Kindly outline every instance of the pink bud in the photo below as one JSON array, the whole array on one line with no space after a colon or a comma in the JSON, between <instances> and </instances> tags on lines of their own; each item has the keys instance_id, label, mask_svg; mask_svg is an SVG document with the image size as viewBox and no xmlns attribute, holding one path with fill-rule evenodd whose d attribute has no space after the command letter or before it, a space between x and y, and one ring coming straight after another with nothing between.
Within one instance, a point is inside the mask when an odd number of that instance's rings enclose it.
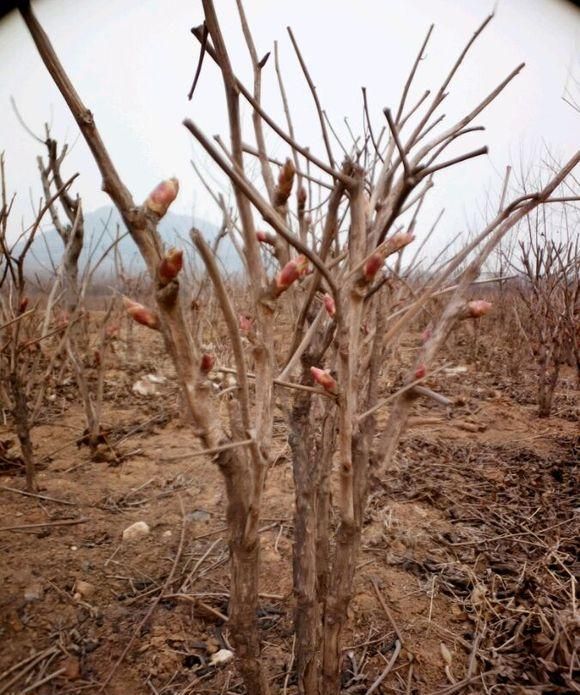
<instances>
[{"instance_id":1,"label":"pink bud","mask_svg":"<svg viewBox=\"0 0 580 695\"><path fill-rule=\"evenodd\" d=\"M308 270L308 260L304 255L300 255L289 261L276 276L276 285L277 293L279 294L286 290L295 281L306 274Z\"/></svg>"},{"instance_id":2,"label":"pink bud","mask_svg":"<svg viewBox=\"0 0 580 695\"><path fill-rule=\"evenodd\" d=\"M115 323L108 324L105 329L105 334L108 338L112 338L117 336L119 331L119 324L115 322Z\"/></svg>"},{"instance_id":3,"label":"pink bud","mask_svg":"<svg viewBox=\"0 0 580 695\"><path fill-rule=\"evenodd\" d=\"M183 251L180 249L170 248L165 255L159 264L157 273L160 283L165 286L177 277L183 266Z\"/></svg>"},{"instance_id":4,"label":"pink bud","mask_svg":"<svg viewBox=\"0 0 580 695\"><path fill-rule=\"evenodd\" d=\"M256 237L259 242L263 243L267 243L267 236L266 232L262 231L257 231L256 233Z\"/></svg>"},{"instance_id":5,"label":"pink bud","mask_svg":"<svg viewBox=\"0 0 580 695\"><path fill-rule=\"evenodd\" d=\"M253 325L253 319L249 316L245 314L239 314L239 324L240 330L244 333L248 333L252 331Z\"/></svg>"},{"instance_id":6,"label":"pink bud","mask_svg":"<svg viewBox=\"0 0 580 695\"><path fill-rule=\"evenodd\" d=\"M21 314L25 312L28 306L29 302L28 296L24 296L20 301L19 306L18 313Z\"/></svg>"},{"instance_id":7,"label":"pink bud","mask_svg":"<svg viewBox=\"0 0 580 695\"><path fill-rule=\"evenodd\" d=\"M424 330L421 335L421 340L423 344L432 337L432 331L429 327L425 329Z\"/></svg>"},{"instance_id":8,"label":"pink bud","mask_svg":"<svg viewBox=\"0 0 580 695\"><path fill-rule=\"evenodd\" d=\"M414 375L416 380L417 379L421 379L425 377L427 372L427 368L426 368L425 364L421 363L416 369Z\"/></svg>"},{"instance_id":9,"label":"pink bud","mask_svg":"<svg viewBox=\"0 0 580 695\"><path fill-rule=\"evenodd\" d=\"M377 252L372 254L366 262L363 268L363 272L364 278L368 281L372 281L377 273L383 265L384 259L380 253Z\"/></svg>"},{"instance_id":10,"label":"pink bud","mask_svg":"<svg viewBox=\"0 0 580 695\"><path fill-rule=\"evenodd\" d=\"M493 304L485 300L474 300L467 303L467 318L479 318L487 314L491 309L492 305Z\"/></svg>"},{"instance_id":11,"label":"pink bud","mask_svg":"<svg viewBox=\"0 0 580 695\"><path fill-rule=\"evenodd\" d=\"M335 380L331 375L329 370L325 370L312 366L310 369L314 381L320 385L326 390L330 392L336 392L337 388L337 384Z\"/></svg>"},{"instance_id":12,"label":"pink bud","mask_svg":"<svg viewBox=\"0 0 580 695\"><path fill-rule=\"evenodd\" d=\"M415 239L414 235L408 232L397 232L389 239L388 244L388 253L394 253L410 243Z\"/></svg>"},{"instance_id":13,"label":"pink bud","mask_svg":"<svg viewBox=\"0 0 580 695\"><path fill-rule=\"evenodd\" d=\"M335 316L336 312L336 306L334 298L330 294L326 293L323 299L325 308L328 314L331 318Z\"/></svg>"},{"instance_id":14,"label":"pink bud","mask_svg":"<svg viewBox=\"0 0 580 695\"><path fill-rule=\"evenodd\" d=\"M175 199L179 190L179 184L177 178L173 178L160 182L156 187L149 195L145 202L145 206L151 211L155 213L160 217L163 217L171 204Z\"/></svg>"},{"instance_id":15,"label":"pink bud","mask_svg":"<svg viewBox=\"0 0 580 695\"><path fill-rule=\"evenodd\" d=\"M305 205L307 200L307 194L306 190L302 185L298 191L297 195L297 199L298 205L299 210L304 210Z\"/></svg>"},{"instance_id":16,"label":"pink bud","mask_svg":"<svg viewBox=\"0 0 580 695\"><path fill-rule=\"evenodd\" d=\"M208 353L204 353L201 358L200 369L202 372L207 373L213 368L215 361L214 355Z\"/></svg>"},{"instance_id":17,"label":"pink bud","mask_svg":"<svg viewBox=\"0 0 580 695\"><path fill-rule=\"evenodd\" d=\"M127 312L132 319L141 324L155 330L159 330L159 320L156 314L144 306L126 297L123 297L123 302Z\"/></svg>"},{"instance_id":18,"label":"pink bud","mask_svg":"<svg viewBox=\"0 0 580 695\"><path fill-rule=\"evenodd\" d=\"M276 207L285 205L290 195L292 188L295 172L295 166L291 159L287 159L279 172L278 183L274 193L274 204Z\"/></svg>"}]
</instances>

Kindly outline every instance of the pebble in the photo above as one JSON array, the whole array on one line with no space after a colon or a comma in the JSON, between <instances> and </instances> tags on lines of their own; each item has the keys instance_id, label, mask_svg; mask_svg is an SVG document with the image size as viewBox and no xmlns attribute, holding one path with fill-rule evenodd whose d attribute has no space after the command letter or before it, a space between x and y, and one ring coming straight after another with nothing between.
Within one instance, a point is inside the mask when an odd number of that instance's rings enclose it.
<instances>
[{"instance_id":1,"label":"pebble","mask_svg":"<svg viewBox=\"0 0 580 695\"><path fill-rule=\"evenodd\" d=\"M44 590L41 584L37 582L34 582L28 585L24 591L24 597L26 602L33 602L41 600L43 596Z\"/></svg>"},{"instance_id":2,"label":"pebble","mask_svg":"<svg viewBox=\"0 0 580 695\"><path fill-rule=\"evenodd\" d=\"M212 655L210 659L210 663L215 666L223 665L233 660L234 658L234 653L227 649L221 649Z\"/></svg>"},{"instance_id":3,"label":"pebble","mask_svg":"<svg viewBox=\"0 0 580 695\"><path fill-rule=\"evenodd\" d=\"M76 580L74 591L82 597L87 597L93 594L95 590L95 586L89 582L82 580Z\"/></svg>"},{"instance_id":4,"label":"pebble","mask_svg":"<svg viewBox=\"0 0 580 695\"><path fill-rule=\"evenodd\" d=\"M150 532L150 528L146 522L142 521L138 521L126 528L123 532L123 541L130 541L139 540L147 536Z\"/></svg>"}]
</instances>

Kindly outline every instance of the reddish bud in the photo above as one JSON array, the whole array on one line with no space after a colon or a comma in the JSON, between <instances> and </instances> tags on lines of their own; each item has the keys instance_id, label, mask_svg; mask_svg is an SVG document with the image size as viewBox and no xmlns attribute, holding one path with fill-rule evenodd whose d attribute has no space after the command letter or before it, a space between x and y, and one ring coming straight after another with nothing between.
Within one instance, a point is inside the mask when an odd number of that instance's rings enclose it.
<instances>
[{"instance_id":1,"label":"reddish bud","mask_svg":"<svg viewBox=\"0 0 580 695\"><path fill-rule=\"evenodd\" d=\"M324 306L328 314L331 318L335 316L336 312L336 306L334 298L330 294L326 293L323 298Z\"/></svg>"},{"instance_id":2,"label":"reddish bud","mask_svg":"<svg viewBox=\"0 0 580 695\"><path fill-rule=\"evenodd\" d=\"M176 278L183 266L183 251L180 249L170 248L165 255L159 264L157 273L159 281L162 285L166 285Z\"/></svg>"},{"instance_id":3,"label":"reddish bud","mask_svg":"<svg viewBox=\"0 0 580 695\"><path fill-rule=\"evenodd\" d=\"M369 258L366 262L363 268L363 273L365 280L372 281L377 273L383 265L384 260L383 256L378 252L374 252Z\"/></svg>"},{"instance_id":4,"label":"reddish bud","mask_svg":"<svg viewBox=\"0 0 580 695\"><path fill-rule=\"evenodd\" d=\"M297 196L298 209L299 211L303 211L305 207L307 199L307 194L306 190L302 185L298 191Z\"/></svg>"},{"instance_id":5,"label":"reddish bud","mask_svg":"<svg viewBox=\"0 0 580 695\"><path fill-rule=\"evenodd\" d=\"M325 370L312 366L310 369L313 378L315 382L322 386L326 391L332 392L336 392L337 388L337 384L335 380L331 375L329 370Z\"/></svg>"},{"instance_id":6,"label":"reddish bud","mask_svg":"<svg viewBox=\"0 0 580 695\"><path fill-rule=\"evenodd\" d=\"M28 297L24 296L20 301L18 311L19 315L20 314L24 313L28 307L29 301Z\"/></svg>"},{"instance_id":7,"label":"reddish bud","mask_svg":"<svg viewBox=\"0 0 580 695\"><path fill-rule=\"evenodd\" d=\"M163 181L157 185L155 189L151 192L145 202L145 206L151 211L155 213L160 217L163 217L171 204L175 199L179 190L179 184L177 178L172 178Z\"/></svg>"},{"instance_id":8,"label":"reddish bud","mask_svg":"<svg viewBox=\"0 0 580 695\"><path fill-rule=\"evenodd\" d=\"M215 359L213 355L208 353L204 353L201 358L200 369L202 372L207 373L212 369L215 363Z\"/></svg>"},{"instance_id":9,"label":"reddish bud","mask_svg":"<svg viewBox=\"0 0 580 695\"><path fill-rule=\"evenodd\" d=\"M135 302L127 297L123 297L123 302L127 312L132 319L141 324L155 330L159 330L159 321L158 316L149 309L139 303Z\"/></svg>"},{"instance_id":10,"label":"reddish bud","mask_svg":"<svg viewBox=\"0 0 580 695\"><path fill-rule=\"evenodd\" d=\"M414 235L408 232L396 232L388 241L388 245L387 254L394 253L400 250L410 243L415 239Z\"/></svg>"},{"instance_id":11,"label":"reddish bud","mask_svg":"<svg viewBox=\"0 0 580 695\"><path fill-rule=\"evenodd\" d=\"M281 206L285 205L290 195L292 188L295 172L295 166L291 159L286 159L286 160L280 171L278 179L278 184L275 191L274 202L275 206Z\"/></svg>"},{"instance_id":12,"label":"reddish bud","mask_svg":"<svg viewBox=\"0 0 580 695\"><path fill-rule=\"evenodd\" d=\"M491 309L492 305L493 304L485 300L474 300L467 303L467 318L479 318L487 314Z\"/></svg>"},{"instance_id":13,"label":"reddish bud","mask_svg":"<svg viewBox=\"0 0 580 695\"><path fill-rule=\"evenodd\" d=\"M306 274L308 270L308 260L304 255L300 255L287 263L278 274L276 277L276 286L277 294L279 294L286 290L292 283Z\"/></svg>"},{"instance_id":14,"label":"reddish bud","mask_svg":"<svg viewBox=\"0 0 580 695\"><path fill-rule=\"evenodd\" d=\"M98 350L94 350L93 357L94 367L99 367L101 363L101 355L100 350L96 349Z\"/></svg>"},{"instance_id":15,"label":"reddish bud","mask_svg":"<svg viewBox=\"0 0 580 695\"><path fill-rule=\"evenodd\" d=\"M425 364L421 363L416 369L414 375L416 380L417 379L421 379L425 377L427 372L427 370Z\"/></svg>"},{"instance_id":16,"label":"reddish bud","mask_svg":"<svg viewBox=\"0 0 580 695\"><path fill-rule=\"evenodd\" d=\"M398 232L380 246L367 260L363 268L363 277L368 282L372 281L377 273L383 265L385 258L389 255L401 250L405 246L414 240L414 235L407 232Z\"/></svg>"},{"instance_id":17,"label":"reddish bud","mask_svg":"<svg viewBox=\"0 0 580 695\"><path fill-rule=\"evenodd\" d=\"M119 324L115 322L115 323L108 324L105 329L105 333L106 337L111 338L115 337L118 335L119 329Z\"/></svg>"},{"instance_id":18,"label":"reddish bud","mask_svg":"<svg viewBox=\"0 0 580 695\"><path fill-rule=\"evenodd\" d=\"M266 232L262 231L257 231L256 233L256 237L259 242L263 243L267 243L267 236Z\"/></svg>"},{"instance_id":19,"label":"reddish bud","mask_svg":"<svg viewBox=\"0 0 580 695\"><path fill-rule=\"evenodd\" d=\"M249 316L245 314L239 314L239 324L240 330L244 333L248 333L252 331L253 327L253 319Z\"/></svg>"}]
</instances>

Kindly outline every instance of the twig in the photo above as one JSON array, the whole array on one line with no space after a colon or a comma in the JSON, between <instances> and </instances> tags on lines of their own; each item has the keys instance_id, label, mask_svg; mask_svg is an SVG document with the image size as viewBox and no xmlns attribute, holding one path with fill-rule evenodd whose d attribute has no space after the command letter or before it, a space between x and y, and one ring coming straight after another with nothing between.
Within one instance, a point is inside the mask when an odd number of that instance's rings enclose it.
<instances>
[{"instance_id":1,"label":"twig","mask_svg":"<svg viewBox=\"0 0 580 695\"><path fill-rule=\"evenodd\" d=\"M58 652L57 647L51 647L39 653L37 653L21 661L9 668L0 675L0 681L4 680L15 671L24 666L24 668L0 688L0 695L4 693L16 682L29 671L36 666L37 663L44 658Z\"/></svg>"},{"instance_id":2,"label":"twig","mask_svg":"<svg viewBox=\"0 0 580 695\"><path fill-rule=\"evenodd\" d=\"M380 590L377 579L374 577L369 577L376 595L384 611L396 634L401 645L405 642L396 622Z\"/></svg>"},{"instance_id":3,"label":"twig","mask_svg":"<svg viewBox=\"0 0 580 695\"><path fill-rule=\"evenodd\" d=\"M319 118L321 130L329 161L330 166L335 170L335 163L324 121L323 112L317 93L316 88L312 80L293 33L290 27L286 27L306 80L314 100L317 113Z\"/></svg>"},{"instance_id":4,"label":"twig","mask_svg":"<svg viewBox=\"0 0 580 695\"><path fill-rule=\"evenodd\" d=\"M37 681L20 692L20 695L24 695L28 693L32 692L42 685L65 673L67 668L61 668L56 671L52 673Z\"/></svg>"},{"instance_id":5,"label":"twig","mask_svg":"<svg viewBox=\"0 0 580 695\"><path fill-rule=\"evenodd\" d=\"M287 672L284 681L283 691L283 695L286 695L288 687L288 683L290 678L295 657L295 653L296 633L293 636L291 657Z\"/></svg>"},{"instance_id":6,"label":"twig","mask_svg":"<svg viewBox=\"0 0 580 695\"><path fill-rule=\"evenodd\" d=\"M162 598L174 598L186 600L192 603L196 606L200 606L204 610L210 613L221 620L226 624L229 620L228 616L224 614L220 611L210 606L204 602L193 596L185 593L177 592L179 593L168 594L164 594Z\"/></svg>"},{"instance_id":7,"label":"twig","mask_svg":"<svg viewBox=\"0 0 580 695\"><path fill-rule=\"evenodd\" d=\"M401 650L401 643L398 639L395 644L395 649L392 656L390 660L381 674L377 678L368 690L367 690L365 695L371 695L379 687L382 682L386 677L391 670L395 663Z\"/></svg>"},{"instance_id":8,"label":"twig","mask_svg":"<svg viewBox=\"0 0 580 695\"><path fill-rule=\"evenodd\" d=\"M40 523L14 526L0 527L0 532L4 531L25 530L39 528L51 527L80 524L89 521L88 517L87 518L74 519L62 520Z\"/></svg>"},{"instance_id":9,"label":"twig","mask_svg":"<svg viewBox=\"0 0 580 695\"><path fill-rule=\"evenodd\" d=\"M428 695L451 695L460 691L467 686L475 682L480 679L484 676L493 675L497 671L491 670L460 681L455 684L443 689L434 691Z\"/></svg>"},{"instance_id":10,"label":"twig","mask_svg":"<svg viewBox=\"0 0 580 695\"><path fill-rule=\"evenodd\" d=\"M33 308L21 314L1 325L0 326L0 331L19 321L27 317L32 314L36 312L36 307Z\"/></svg>"},{"instance_id":11,"label":"twig","mask_svg":"<svg viewBox=\"0 0 580 695\"><path fill-rule=\"evenodd\" d=\"M6 486L0 485L0 490L11 492L30 497L37 498L58 503L66 505L77 506L76 503L40 494L34 493L29 492Z\"/></svg>"},{"instance_id":12,"label":"twig","mask_svg":"<svg viewBox=\"0 0 580 695\"><path fill-rule=\"evenodd\" d=\"M378 402L370 409L358 416L358 421L360 422L370 415L372 414L385 405L394 400L400 395L413 389L428 378L441 371L447 367L449 363L445 363L438 368L429 372L428 374L405 385L392 394Z\"/></svg>"},{"instance_id":13,"label":"twig","mask_svg":"<svg viewBox=\"0 0 580 695\"><path fill-rule=\"evenodd\" d=\"M161 459L166 462L181 460L194 457L217 454L218 453L238 447L245 446L250 446L254 441L252 438L237 442L233 442L209 449L199 451L195 451L173 457L168 457Z\"/></svg>"}]
</instances>

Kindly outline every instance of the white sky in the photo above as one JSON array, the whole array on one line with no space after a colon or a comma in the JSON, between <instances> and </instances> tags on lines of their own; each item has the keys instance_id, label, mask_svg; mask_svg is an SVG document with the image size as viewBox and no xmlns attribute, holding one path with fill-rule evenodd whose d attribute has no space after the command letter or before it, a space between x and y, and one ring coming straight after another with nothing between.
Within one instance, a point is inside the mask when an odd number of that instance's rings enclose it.
<instances>
[{"instance_id":1,"label":"white sky","mask_svg":"<svg viewBox=\"0 0 580 695\"><path fill-rule=\"evenodd\" d=\"M182 189L173 209L219 222L219 215L193 173L189 161L192 156L215 172L180 121L190 116L209 134L227 134L222 82L208 56L192 103L186 100L200 48L188 30L203 20L200 0L41 0L33 5L82 99L90 109L120 173L139 203L159 180L176 174ZM361 86L367 86L375 132L384 124L382 110L386 105L395 108L407 74L431 21L436 26L409 103L430 87L434 93L472 31L494 7L486 0L254 0L246 0L245 7L260 56L278 40L297 139L324 159L316 114L285 29L292 26L325 108L342 136L346 132L341 120L346 115L357 134L361 132ZM571 72L580 77L580 11L564 0L499 0L495 18L480 38L454 81L443 111L449 124L467 111L523 60L527 67L501 97L476 120L488 129L464 139L465 151L489 144L491 154L440 174L422 219L426 229L443 206L447 209L439 238L444 240L479 219L487 191L496 190L506 164L541 159L544 144L563 159L569 157L580 142L580 116L561 100ZM35 132L42 134L44 121L51 121L54 138L76 143L65 166L65 174L80 171L77 189L88 211L110 202L100 190L100 176L71 116L44 67L18 13L13 13L0 22L0 149L5 151L9 190L19 193L12 222L14 234L22 222L31 222L31 198L40 199L36 157L43 149L20 126L8 100L13 96L24 119ZM234 0L215 0L236 72L251 88L251 72ZM272 57L264 70L264 105L279 124L284 124ZM284 159L289 149L274 135L268 137L271 155ZM244 116L246 140L253 140L249 111ZM341 150L333 143L337 160Z\"/></svg>"}]
</instances>

